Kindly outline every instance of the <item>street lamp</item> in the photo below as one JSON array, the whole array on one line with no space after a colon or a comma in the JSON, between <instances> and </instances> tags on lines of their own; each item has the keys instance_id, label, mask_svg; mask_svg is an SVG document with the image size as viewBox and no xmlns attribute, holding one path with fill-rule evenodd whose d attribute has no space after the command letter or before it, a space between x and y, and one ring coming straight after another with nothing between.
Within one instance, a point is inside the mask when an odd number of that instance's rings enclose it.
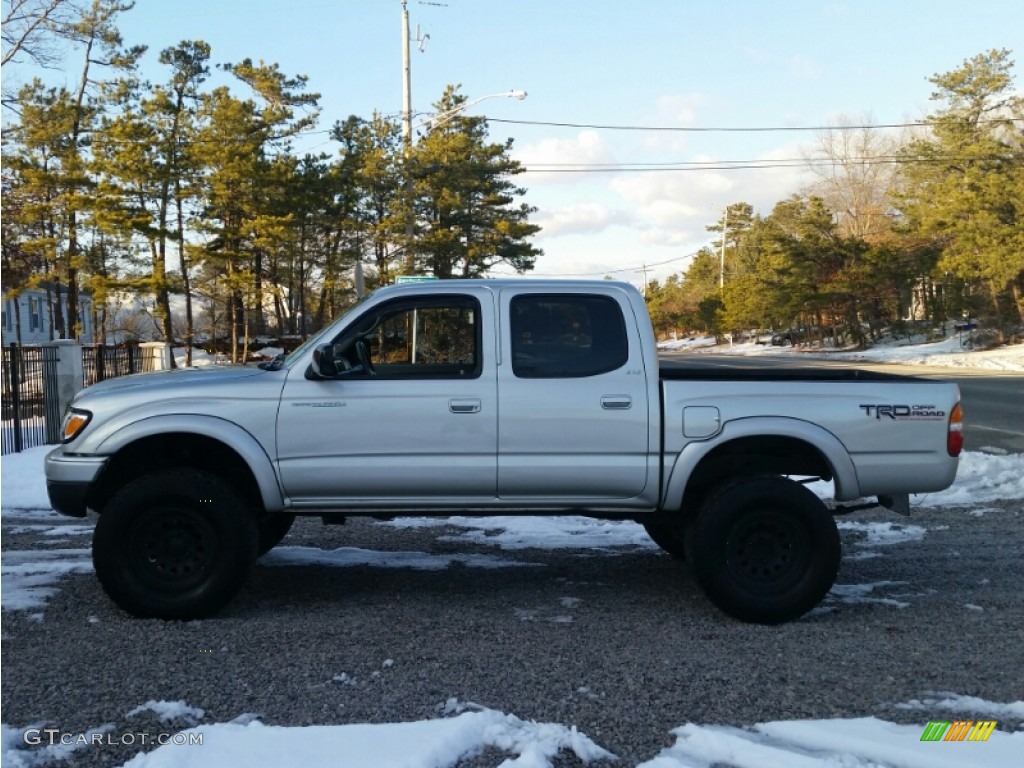
<instances>
[{"instance_id":1,"label":"street lamp","mask_svg":"<svg viewBox=\"0 0 1024 768\"><path fill-rule=\"evenodd\" d=\"M418 123L415 127L428 127L432 128L443 124L456 117L466 110L486 100L497 98L513 98L519 100L524 100L528 93L524 90L511 90L509 91L496 93L483 96L463 103L451 109L430 116Z\"/></svg>"},{"instance_id":2,"label":"street lamp","mask_svg":"<svg viewBox=\"0 0 1024 768\"><path fill-rule=\"evenodd\" d=\"M415 128L426 127L433 128L444 124L453 119L466 110L486 100L497 98L513 98L517 100L524 100L527 96L527 91L518 89L485 95L462 103L452 108L430 116L416 124ZM404 120L405 150L406 159L408 160L412 145L413 128L411 111L405 109L403 116ZM407 213L405 224L405 234L407 243L411 242L414 236L414 225L411 213ZM406 194L411 200L412 194L412 179L407 168L404 184Z\"/></svg>"}]
</instances>

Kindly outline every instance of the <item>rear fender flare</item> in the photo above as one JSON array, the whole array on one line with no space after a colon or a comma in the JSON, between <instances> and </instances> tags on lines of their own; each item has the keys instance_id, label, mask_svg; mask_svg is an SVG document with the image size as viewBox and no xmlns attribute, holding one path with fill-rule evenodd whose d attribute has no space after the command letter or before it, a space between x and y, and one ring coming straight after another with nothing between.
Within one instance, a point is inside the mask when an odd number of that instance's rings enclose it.
<instances>
[{"instance_id":1,"label":"rear fender flare","mask_svg":"<svg viewBox=\"0 0 1024 768\"><path fill-rule=\"evenodd\" d=\"M832 469L836 500L846 500L859 498L859 484L854 463L843 443L832 433L815 424L797 419L778 417L753 417L727 422L716 436L710 440L693 442L686 445L676 458L669 472L665 497L668 506L681 503L688 484L696 468L703 459L714 450L734 440L752 437L782 437L795 439L807 443L821 453Z\"/></svg>"}]
</instances>

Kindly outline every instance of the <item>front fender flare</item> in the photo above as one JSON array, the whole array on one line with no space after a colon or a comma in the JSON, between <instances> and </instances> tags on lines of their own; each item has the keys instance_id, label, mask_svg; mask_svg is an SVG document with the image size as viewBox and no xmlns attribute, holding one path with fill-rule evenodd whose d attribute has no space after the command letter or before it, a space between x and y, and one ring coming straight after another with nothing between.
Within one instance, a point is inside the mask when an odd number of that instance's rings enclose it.
<instances>
[{"instance_id":1,"label":"front fender flare","mask_svg":"<svg viewBox=\"0 0 1024 768\"><path fill-rule=\"evenodd\" d=\"M215 416L172 414L146 417L120 426L110 434L104 437L98 447L97 453L112 455L134 442L144 438L175 433L187 433L211 438L225 444L237 453L248 466L254 477L265 508L268 512L284 510L285 500L271 459L259 441L249 432L233 422Z\"/></svg>"}]
</instances>

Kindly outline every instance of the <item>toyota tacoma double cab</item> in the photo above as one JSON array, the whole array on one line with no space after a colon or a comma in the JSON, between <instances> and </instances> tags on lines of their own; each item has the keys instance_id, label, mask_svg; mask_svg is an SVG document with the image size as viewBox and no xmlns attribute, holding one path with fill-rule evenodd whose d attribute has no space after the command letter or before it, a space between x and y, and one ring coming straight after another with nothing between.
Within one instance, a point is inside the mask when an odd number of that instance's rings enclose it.
<instances>
[{"instance_id":1,"label":"toyota tacoma double cab","mask_svg":"<svg viewBox=\"0 0 1024 768\"><path fill-rule=\"evenodd\" d=\"M832 587L840 564L840 540L831 509L805 486L810 479L832 481L837 503L876 497L885 507L906 513L910 493L938 491L952 485L963 440L958 388L952 384L843 368L751 370L661 362L643 299L633 286L613 282L506 279L415 282L381 288L291 354L258 366L221 366L142 374L103 382L79 392L65 418L62 443L45 458L48 489L53 508L75 518L98 512L92 549L96 575L113 602L134 616L184 620L209 616L223 607L243 586L256 558L279 543L300 514L340 523L348 516L581 515L639 522L662 549L689 562L694 577L714 604L737 619L771 625L795 619L815 607Z\"/></svg>"}]
</instances>

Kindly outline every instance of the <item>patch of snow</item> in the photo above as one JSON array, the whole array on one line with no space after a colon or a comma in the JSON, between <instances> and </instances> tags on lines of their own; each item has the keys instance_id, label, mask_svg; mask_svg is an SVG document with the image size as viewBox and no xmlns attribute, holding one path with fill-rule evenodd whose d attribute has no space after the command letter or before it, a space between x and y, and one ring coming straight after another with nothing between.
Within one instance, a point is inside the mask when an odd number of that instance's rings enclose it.
<instances>
[{"instance_id":1,"label":"patch of snow","mask_svg":"<svg viewBox=\"0 0 1024 768\"><path fill-rule=\"evenodd\" d=\"M5 768L40 768L69 760L74 752L85 747L92 741L94 736L100 737L114 730L114 724L108 724L87 730L70 744L58 743L50 744L51 734L41 733L42 729L53 727L35 724L21 728L15 728L4 723L0 728L2 732L2 757L0 761ZM33 741L39 737L41 746L30 749L26 739ZM55 735L59 741L59 733Z\"/></svg>"},{"instance_id":2,"label":"patch of snow","mask_svg":"<svg viewBox=\"0 0 1024 768\"><path fill-rule=\"evenodd\" d=\"M934 749L920 741L924 726L896 724L869 717L852 719L786 721L759 724L745 729L723 726L703 726L691 724L675 729L676 743L652 760L641 764L636 768L692 768L722 765L732 768L963 768L968 760L976 759L989 768L1008 768L1019 764L1019 751L1024 745L1024 733L994 732L987 743L944 745L947 749ZM970 758L966 751L954 747L970 749Z\"/></svg>"},{"instance_id":3,"label":"patch of snow","mask_svg":"<svg viewBox=\"0 0 1024 768\"><path fill-rule=\"evenodd\" d=\"M486 518L458 517L444 518L415 518L390 521L383 524L404 528L418 528L438 526L452 526L468 529L465 533L441 538L450 541L460 541L497 546L504 550L582 548L599 549L617 547L635 547L658 549L641 525L628 521L609 521L577 516L539 517L500 516Z\"/></svg>"},{"instance_id":4,"label":"patch of snow","mask_svg":"<svg viewBox=\"0 0 1024 768\"><path fill-rule=\"evenodd\" d=\"M47 600L57 592L56 583L65 575L77 573L90 573L93 569L90 551L86 549L52 549L48 550L8 551L4 552L0 570L3 580L3 587L0 599L3 610L32 610L45 607Z\"/></svg>"},{"instance_id":5,"label":"patch of snow","mask_svg":"<svg viewBox=\"0 0 1024 768\"><path fill-rule=\"evenodd\" d=\"M541 564L510 560L496 556L477 554L450 554L444 555L403 551L378 551L349 547L345 547L329 550L298 546L280 546L265 554L258 562L267 566L296 566L313 565L339 567L367 566L385 568L405 568L430 571L443 570L455 564L473 568L537 567Z\"/></svg>"},{"instance_id":6,"label":"patch of snow","mask_svg":"<svg viewBox=\"0 0 1024 768\"><path fill-rule=\"evenodd\" d=\"M172 702L163 700L150 700L126 713L126 718L131 718L148 711L154 713L160 721L165 723L180 719L192 724L198 723L205 715L205 711L200 708L190 706L182 700Z\"/></svg>"},{"instance_id":7,"label":"patch of snow","mask_svg":"<svg viewBox=\"0 0 1024 768\"><path fill-rule=\"evenodd\" d=\"M1019 701L1006 703L992 702L972 696L968 696L947 692L929 692L931 697L923 699L912 699L906 702L894 705L899 709L932 711L939 710L967 713L994 719L999 718L1007 718L1024 719L1024 701Z\"/></svg>"},{"instance_id":8,"label":"patch of snow","mask_svg":"<svg viewBox=\"0 0 1024 768\"><path fill-rule=\"evenodd\" d=\"M830 591L826 596L826 601L833 601L848 604L866 604L870 603L887 605L899 608L907 608L910 604L893 598L875 597L869 597L877 588L900 585L907 582L895 581L882 581L868 584L850 584L846 585L834 584Z\"/></svg>"},{"instance_id":9,"label":"patch of snow","mask_svg":"<svg viewBox=\"0 0 1024 768\"><path fill-rule=\"evenodd\" d=\"M442 768L489 747L515 754L502 764L506 768L551 768L553 759L562 751L571 752L585 764L598 759L610 759L615 757L573 727L528 721L493 710L484 709L442 719L390 724L360 724L293 727L268 726L254 720L247 724L229 723L199 726L184 733L204 735L202 746L167 745L148 753L135 755L123 768L175 768L237 765L260 766L301 765L306 768Z\"/></svg>"},{"instance_id":10,"label":"patch of snow","mask_svg":"<svg viewBox=\"0 0 1024 768\"><path fill-rule=\"evenodd\" d=\"M859 546L887 546L909 542L923 540L927 530L921 526L887 522L875 522L869 523L850 521L837 521L838 530L852 531L864 534L864 538L855 542Z\"/></svg>"}]
</instances>

